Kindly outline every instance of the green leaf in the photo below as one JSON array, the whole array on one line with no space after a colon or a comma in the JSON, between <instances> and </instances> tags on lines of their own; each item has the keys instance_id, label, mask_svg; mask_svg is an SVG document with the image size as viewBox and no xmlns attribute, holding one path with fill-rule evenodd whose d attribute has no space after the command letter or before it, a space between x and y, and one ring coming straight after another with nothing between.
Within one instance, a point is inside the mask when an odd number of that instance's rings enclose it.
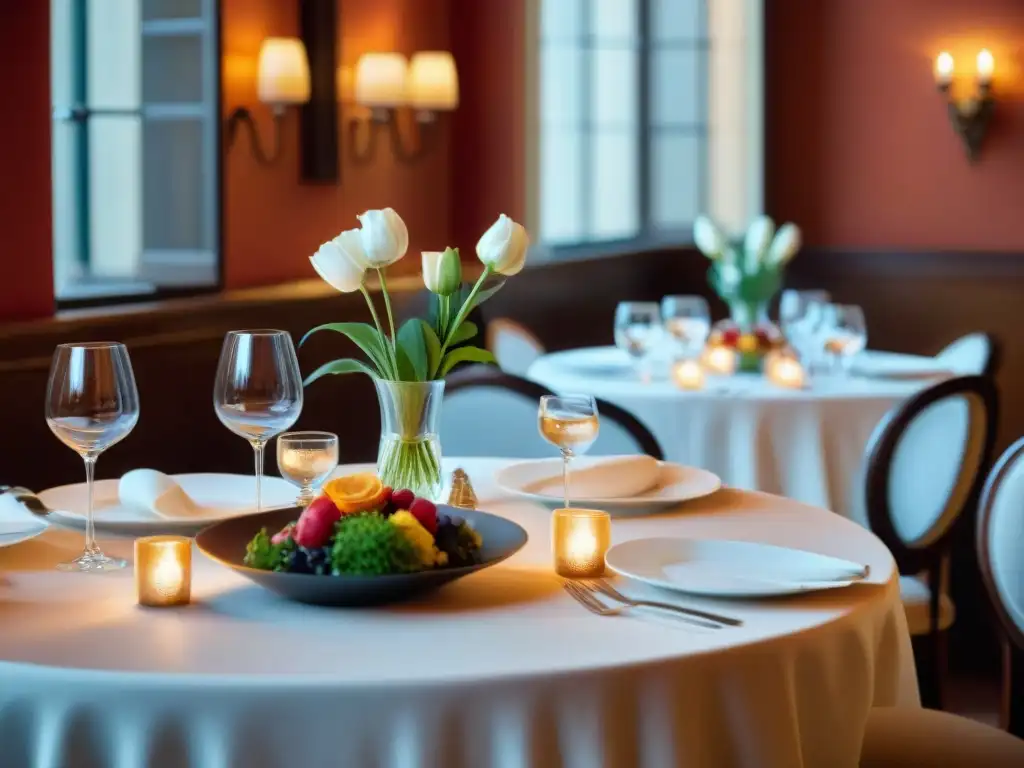
<instances>
[{"instance_id":1,"label":"green leaf","mask_svg":"<svg viewBox=\"0 0 1024 768\"><path fill-rule=\"evenodd\" d=\"M443 378L456 364L473 362L476 363L497 363L492 353L484 349L470 346L452 350L447 353L442 364L439 376Z\"/></svg>"},{"instance_id":2,"label":"green leaf","mask_svg":"<svg viewBox=\"0 0 1024 768\"><path fill-rule=\"evenodd\" d=\"M408 382L414 382L419 380L416 373L416 369L408 354L402 346L396 346L397 370L397 376L399 381Z\"/></svg>"},{"instance_id":3,"label":"green leaf","mask_svg":"<svg viewBox=\"0 0 1024 768\"><path fill-rule=\"evenodd\" d=\"M453 347L463 343L475 337L478 333L478 329L475 323L468 321L463 321L458 328L451 336L448 342L449 346Z\"/></svg>"},{"instance_id":4,"label":"green leaf","mask_svg":"<svg viewBox=\"0 0 1024 768\"><path fill-rule=\"evenodd\" d=\"M362 350L376 367L378 375L382 378L388 378L389 364L390 360L387 349L388 343L374 327L365 323L345 322L347 323L330 323L318 326L312 329L305 334L300 342L300 347L310 335L322 330L328 330L339 333L347 337Z\"/></svg>"},{"instance_id":5,"label":"green leaf","mask_svg":"<svg viewBox=\"0 0 1024 768\"><path fill-rule=\"evenodd\" d=\"M430 324L421 319L417 322L421 323L423 337L425 345L427 358L427 373L426 380L431 380L436 374L440 361L441 344L438 336Z\"/></svg>"},{"instance_id":6,"label":"green leaf","mask_svg":"<svg viewBox=\"0 0 1024 768\"><path fill-rule=\"evenodd\" d=\"M499 291L504 285L506 281L502 278L492 286L488 287L482 287L474 299L473 304L470 308L470 311L479 306Z\"/></svg>"},{"instance_id":7,"label":"green leaf","mask_svg":"<svg viewBox=\"0 0 1024 768\"><path fill-rule=\"evenodd\" d=\"M411 365L414 375L414 381L425 381L427 377L428 361L428 355L422 329L422 321L417 318L412 318L404 323L397 332L397 346L407 357Z\"/></svg>"},{"instance_id":8,"label":"green leaf","mask_svg":"<svg viewBox=\"0 0 1024 768\"><path fill-rule=\"evenodd\" d=\"M352 359L339 359L324 364L319 367L304 380L304 387L325 375L334 374L364 373L372 378L377 378L378 374L363 362Z\"/></svg>"}]
</instances>

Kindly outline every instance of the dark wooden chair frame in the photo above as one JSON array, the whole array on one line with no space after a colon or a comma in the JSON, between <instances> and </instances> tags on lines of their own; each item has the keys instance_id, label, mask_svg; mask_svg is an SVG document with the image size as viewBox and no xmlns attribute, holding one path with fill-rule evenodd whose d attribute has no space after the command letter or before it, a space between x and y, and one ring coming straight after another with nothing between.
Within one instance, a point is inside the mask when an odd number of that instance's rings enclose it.
<instances>
[{"instance_id":1,"label":"dark wooden chair frame","mask_svg":"<svg viewBox=\"0 0 1024 768\"><path fill-rule=\"evenodd\" d=\"M998 412L998 399L995 386L990 376L964 376L944 380L910 398L897 408L868 458L866 474L865 500L870 528L891 551L901 575L911 575L927 571L930 596L929 611L930 632L927 636L925 650L929 672L921 675L923 705L932 708L942 708L942 679L945 663L945 633L939 631L939 614L942 580L942 563L965 511L971 509L977 502L994 450ZM888 485L893 456L906 429L922 412L937 402L959 395L972 395L981 398L985 412L985 431L976 475L955 520L937 540L922 548L906 544L897 532L888 497Z\"/></svg>"},{"instance_id":2,"label":"dark wooden chair frame","mask_svg":"<svg viewBox=\"0 0 1024 768\"><path fill-rule=\"evenodd\" d=\"M475 366L465 368L448 377L445 388L446 394L473 387L487 387L507 389L526 398L539 401L540 397L557 394L533 381L504 372L494 367ZM663 451L652 433L634 416L618 406L599 398L595 398L601 419L615 422L629 433L644 453L658 460L664 460Z\"/></svg>"},{"instance_id":3,"label":"dark wooden chair frame","mask_svg":"<svg viewBox=\"0 0 1024 768\"><path fill-rule=\"evenodd\" d=\"M996 463L989 475L982 492L979 507L976 542L981 576L990 597L991 608L998 622L1003 644L1003 678L1001 726L1017 737L1024 738L1024 628L1015 623L996 587L991 559L988 531L991 524L992 509L1006 474L1019 462L1024 460L1024 438L1020 438L1003 453ZM1024 515L1024 499L1020 499L1021 514Z\"/></svg>"}]
</instances>

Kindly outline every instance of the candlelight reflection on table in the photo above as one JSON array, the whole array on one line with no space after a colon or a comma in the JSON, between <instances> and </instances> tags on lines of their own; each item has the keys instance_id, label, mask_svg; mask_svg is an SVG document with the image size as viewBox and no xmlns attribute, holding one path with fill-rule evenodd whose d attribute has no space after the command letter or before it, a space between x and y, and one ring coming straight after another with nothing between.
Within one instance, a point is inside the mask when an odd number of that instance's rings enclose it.
<instances>
[{"instance_id":1,"label":"candlelight reflection on table","mask_svg":"<svg viewBox=\"0 0 1024 768\"><path fill-rule=\"evenodd\" d=\"M600 576L604 573L604 559L610 544L610 518L607 513L597 510L571 508L554 510L552 521L552 542L555 570L558 575L571 578L590 578Z\"/></svg>"},{"instance_id":2,"label":"candlelight reflection on table","mask_svg":"<svg viewBox=\"0 0 1024 768\"><path fill-rule=\"evenodd\" d=\"M191 538L177 536L153 536L135 539L135 578L138 603L143 606L162 607L188 604L190 600L191 574Z\"/></svg>"}]
</instances>

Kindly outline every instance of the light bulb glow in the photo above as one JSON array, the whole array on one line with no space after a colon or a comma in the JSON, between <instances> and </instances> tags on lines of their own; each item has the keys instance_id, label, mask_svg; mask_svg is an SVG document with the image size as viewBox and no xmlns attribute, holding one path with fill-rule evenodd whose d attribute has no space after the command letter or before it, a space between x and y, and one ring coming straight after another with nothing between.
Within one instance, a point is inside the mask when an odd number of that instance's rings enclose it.
<instances>
[{"instance_id":1,"label":"light bulb glow","mask_svg":"<svg viewBox=\"0 0 1024 768\"><path fill-rule=\"evenodd\" d=\"M991 82L994 70L994 57L988 49L983 49L978 53L976 62L978 78L981 83L986 84Z\"/></svg>"},{"instance_id":2,"label":"light bulb glow","mask_svg":"<svg viewBox=\"0 0 1024 768\"><path fill-rule=\"evenodd\" d=\"M949 52L943 51L937 56L935 64L935 76L936 82L940 85L948 85L952 80L954 68L954 60L952 56Z\"/></svg>"}]
</instances>

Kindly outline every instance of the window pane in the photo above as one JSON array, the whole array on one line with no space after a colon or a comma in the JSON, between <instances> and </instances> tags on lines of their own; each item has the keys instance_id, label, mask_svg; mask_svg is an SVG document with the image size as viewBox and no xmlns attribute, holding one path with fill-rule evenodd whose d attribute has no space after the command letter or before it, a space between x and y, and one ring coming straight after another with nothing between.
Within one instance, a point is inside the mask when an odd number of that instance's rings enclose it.
<instances>
[{"instance_id":1,"label":"window pane","mask_svg":"<svg viewBox=\"0 0 1024 768\"><path fill-rule=\"evenodd\" d=\"M653 133L651 140L651 177L652 223L659 228L669 229L686 228L690 226L702 207L702 186L701 148L705 141L697 135L666 131Z\"/></svg>"},{"instance_id":2,"label":"window pane","mask_svg":"<svg viewBox=\"0 0 1024 768\"><path fill-rule=\"evenodd\" d=\"M82 270L80 264L82 256L79 249L78 236L79 231L76 169L77 151L77 135L81 127L73 122L53 121L52 126L52 166L53 214L52 219L55 269L54 280L58 293L69 282L78 277Z\"/></svg>"},{"instance_id":3,"label":"window pane","mask_svg":"<svg viewBox=\"0 0 1024 768\"><path fill-rule=\"evenodd\" d=\"M541 39L545 41L572 42L579 42L583 36L583 0L541 0L540 21L539 19Z\"/></svg>"},{"instance_id":4,"label":"window pane","mask_svg":"<svg viewBox=\"0 0 1024 768\"><path fill-rule=\"evenodd\" d=\"M636 131L620 130L598 130L591 136L591 166L592 184L590 212L590 234L594 240L606 240L632 238L639 234L638 138Z\"/></svg>"},{"instance_id":5,"label":"window pane","mask_svg":"<svg viewBox=\"0 0 1024 768\"><path fill-rule=\"evenodd\" d=\"M589 0L590 20L590 32L599 42L620 41L628 43L634 42L638 36L638 11L637 0Z\"/></svg>"},{"instance_id":6,"label":"window pane","mask_svg":"<svg viewBox=\"0 0 1024 768\"><path fill-rule=\"evenodd\" d=\"M602 50L591 51L591 109L590 121L593 125L603 127L626 127L635 125L638 120L639 92L638 81L639 51L618 49Z\"/></svg>"},{"instance_id":7,"label":"window pane","mask_svg":"<svg viewBox=\"0 0 1024 768\"><path fill-rule=\"evenodd\" d=\"M579 132L546 128L542 130L540 153L541 182L540 197L540 241L547 244L580 242L584 238L583 223L583 186L582 142Z\"/></svg>"},{"instance_id":8,"label":"window pane","mask_svg":"<svg viewBox=\"0 0 1024 768\"><path fill-rule=\"evenodd\" d=\"M147 37L143 49L143 99L149 103L198 102L203 100L203 63L202 38L197 35L184 36Z\"/></svg>"},{"instance_id":9,"label":"window pane","mask_svg":"<svg viewBox=\"0 0 1024 768\"><path fill-rule=\"evenodd\" d=\"M651 36L655 44L670 42L692 41L706 38L706 31L703 27L703 18L702 7L705 0L650 0L651 6L650 16Z\"/></svg>"},{"instance_id":10,"label":"window pane","mask_svg":"<svg viewBox=\"0 0 1024 768\"><path fill-rule=\"evenodd\" d=\"M116 13L111 13L107 3L86 3L86 10L88 63L87 72L87 84L88 104L95 108L112 108L133 109L138 107L140 98L139 55L141 41L137 8L134 3L127 3Z\"/></svg>"},{"instance_id":11,"label":"window pane","mask_svg":"<svg viewBox=\"0 0 1024 768\"><path fill-rule=\"evenodd\" d=\"M704 108L698 83L700 69L698 64L703 52L689 49L669 49L652 51L651 119L655 126L677 125L693 125L704 121Z\"/></svg>"},{"instance_id":12,"label":"window pane","mask_svg":"<svg viewBox=\"0 0 1024 768\"><path fill-rule=\"evenodd\" d=\"M546 45L541 50L540 97L540 120L542 124L563 127L578 127L583 123L582 106L583 63L584 51L578 47Z\"/></svg>"},{"instance_id":13,"label":"window pane","mask_svg":"<svg viewBox=\"0 0 1024 768\"><path fill-rule=\"evenodd\" d=\"M204 190L203 123L198 120L160 120L146 122L144 126L144 141L143 240L145 249L198 249L211 248L212 244L204 243L204 206ZM214 215L214 210L207 210L207 215Z\"/></svg>"},{"instance_id":14,"label":"window pane","mask_svg":"<svg viewBox=\"0 0 1024 768\"><path fill-rule=\"evenodd\" d=\"M202 15L202 0L143 0L143 18L147 20L174 18L194 18Z\"/></svg>"},{"instance_id":15,"label":"window pane","mask_svg":"<svg viewBox=\"0 0 1024 768\"><path fill-rule=\"evenodd\" d=\"M140 210L141 201L140 186L141 119L136 117L114 117L94 116L89 124L90 270L93 276L104 278L131 278L136 276L141 253Z\"/></svg>"}]
</instances>

